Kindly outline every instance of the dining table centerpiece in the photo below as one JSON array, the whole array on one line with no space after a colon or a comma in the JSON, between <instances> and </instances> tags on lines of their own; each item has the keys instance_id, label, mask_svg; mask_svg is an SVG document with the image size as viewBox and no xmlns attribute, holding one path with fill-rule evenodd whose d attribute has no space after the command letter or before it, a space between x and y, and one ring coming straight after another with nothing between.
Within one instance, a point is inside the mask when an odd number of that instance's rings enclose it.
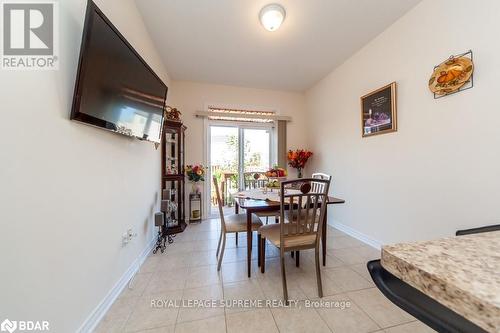
<instances>
[{"instance_id":1,"label":"dining table centerpiece","mask_svg":"<svg viewBox=\"0 0 500 333\"><path fill-rule=\"evenodd\" d=\"M312 152L307 150L301 149L296 149L295 151L289 150L287 156L288 161L288 165L293 168L297 169L298 178L302 178L302 172L308 160L313 154Z\"/></svg>"},{"instance_id":2,"label":"dining table centerpiece","mask_svg":"<svg viewBox=\"0 0 500 333\"><path fill-rule=\"evenodd\" d=\"M278 167L279 166L274 166L274 167L265 172L266 177L269 178L283 178L287 176L287 172L286 169Z\"/></svg>"},{"instance_id":3,"label":"dining table centerpiece","mask_svg":"<svg viewBox=\"0 0 500 333\"><path fill-rule=\"evenodd\" d=\"M188 179L188 181L190 181L192 185L192 193L199 193L200 189L198 185L199 182L204 182L205 178L206 171L204 166L195 164L196 165L187 165L185 168L185 173Z\"/></svg>"},{"instance_id":4,"label":"dining table centerpiece","mask_svg":"<svg viewBox=\"0 0 500 333\"><path fill-rule=\"evenodd\" d=\"M269 179L265 187L271 189L275 188L279 189L280 185L280 182L286 180L287 176L287 170L276 165L274 167L265 172L265 176Z\"/></svg>"}]
</instances>

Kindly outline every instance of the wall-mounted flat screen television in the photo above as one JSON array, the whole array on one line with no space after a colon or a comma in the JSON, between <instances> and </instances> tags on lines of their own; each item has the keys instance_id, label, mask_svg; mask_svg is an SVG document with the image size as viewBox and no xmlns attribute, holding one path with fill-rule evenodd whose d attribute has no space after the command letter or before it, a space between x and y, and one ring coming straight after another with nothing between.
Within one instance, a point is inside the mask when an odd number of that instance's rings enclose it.
<instances>
[{"instance_id":1,"label":"wall-mounted flat screen television","mask_svg":"<svg viewBox=\"0 0 500 333\"><path fill-rule=\"evenodd\" d=\"M72 110L71 119L125 135L159 143L165 105L168 88L93 2L89 0L86 15Z\"/></svg>"}]
</instances>

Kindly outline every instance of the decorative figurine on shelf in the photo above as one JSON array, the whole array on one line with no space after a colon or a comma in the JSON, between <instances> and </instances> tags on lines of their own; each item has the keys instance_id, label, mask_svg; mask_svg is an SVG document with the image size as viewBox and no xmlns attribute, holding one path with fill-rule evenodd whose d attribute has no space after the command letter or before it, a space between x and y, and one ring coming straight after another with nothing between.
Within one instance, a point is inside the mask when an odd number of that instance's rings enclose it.
<instances>
[{"instance_id":1,"label":"decorative figurine on shelf","mask_svg":"<svg viewBox=\"0 0 500 333\"><path fill-rule=\"evenodd\" d=\"M166 174L169 175L177 175L177 167L175 166L166 166L165 171Z\"/></svg>"},{"instance_id":2,"label":"decorative figurine on shelf","mask_svg":"<svg viewBox=\"0 0 500 333\"><path fill-rule=\"evenodd\" d=\"M305 165L308 160L313 154L313 153L307 150L301 149L294 150L296 151L289 150L287 156L288 161L288 165L293 168L296 168L298 172L298 178L302 178L302 171L305 166Z\"/></svg>"},{"instance_id":3,"label":"decorative figurine on shelf","mask_svg":"<svg viewBox=\"0 0 500 333\"><path fill-rule=\"evenodd\" d=\"M177 108L169 107L171 106L166 106L165 111L165 119L172 121L180 122L181 121L180 117L181 113Z\"/></svg>"},{"instance_id":4,"label":"decorative figurine on shelf","mask_svg":"<svg viewBox=\"0 0 500 333\"><path fill-rule=\"evenodd\" d=\"M168 200L167 210L166 211L167 219L166 224L167 228L174 227L178 225L178 221L174 218L171 216L175 216L177 212L178 208L177 204L174 202L170 200ZM170 242L170 237L169 239L169 244Z\"/></svg>"}]
</instances>

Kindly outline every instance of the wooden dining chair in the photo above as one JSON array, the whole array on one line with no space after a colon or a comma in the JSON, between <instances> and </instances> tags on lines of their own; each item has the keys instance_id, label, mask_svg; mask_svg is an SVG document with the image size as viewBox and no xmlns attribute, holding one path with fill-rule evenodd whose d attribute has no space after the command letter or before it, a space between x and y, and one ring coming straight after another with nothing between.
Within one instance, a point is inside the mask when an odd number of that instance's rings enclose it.
<instances>
[{"instance_id":1,"label":"wooden dining chair","mask_svg":"<svg viewBox=\"0 0 500 333\"><path fill-rule=\"evenodd\" d=\"M312 176L312 178L317 179L327 180L329 185L331 182L332 176L324 173L313 173ZM315 192L320 192L324 189L321 188L326 185L323 183L317 182L313 182L312 185L312 191Z\"/></svg>"},{"instance_id":2,"label":"wooden dining chair","mask_svg":"<svg viewBox=\"0 0 500 333\"><path fill-rule=\"evenodd\" d=\"M244 174L245 190L258 190L266 187L269 181L267 177L264 172L248 172ZM261 218L265 218L266 223L267 225L269 221L269 217L273 217L275 219L275 223L279 221L279 211L270 211L268 212L264 211L262 212L258 212L254 213L257 217Z\"/></svg>"},{"instance_id":3,"label":"wooden dining chair","mask_svg":"<svg viewBox=\"0 0 500 333\"><path fill-rule=\"evenodd\" d=\"M316 179L320 179L329 180L327 181L331 182L332 176L324 173L313 173L312 176L312 178ZM318 183L314 183L313 186L322 186ZM314 188L313 189L314 191Z\"/></svg>"},{"instance_id":4,"label":"wooden dining chair","mask_svg":"<svg viewBox=\"0 0 500 333\"><path fill-rule=\"evenodd\" d=\"M312 178L318 179L322 179L327 180L330 182L331 182L332 176L328 175L324 173L313 173L312 176ZM313 192L317 191L321 191L320 186L324 186L324 184L321 184L317 182L316 182L312 184L313 188L312 189ZM290 254L293 259L295 253L296 265L298 268L299 266L299 251L295 252L294 254L293 250Z\"/></svg>"},{"instance_id":5,"label":"wooden dining chair","mask_svg":"<svg viewBox=\"0 0 500 333\"><path fill-rule=\"evenodd\" d=\"M213 177L213 183L214 183L217 201L220 216L221 226L221 231L218 243L216 255L218 259L218 263L217 270L220 271L224 253L226 241L226 234L229 233L247 232L247 214L233 214L225 216L223 212L223 206L220 191L216 177ZM263 224L261 220L257 216L252 215L252 231L257 231Z\"/></svg>"},{"instance_id":6,"label":"wooden dining chair","mask_svg":"<svg viewBox=\"0 0 500 333\"><path fill-rule=\"evenodd\" d=\"M265 174L264 172L259 172L252 175L255 180L255 184L254 189L261 189L264 187L266 187L269 182L269 180ZM269 217L274 217L275 222L279 222L279 212L275 212L271 211L272 212L263 212L253 213L258 216L256 217L262 218L266 218L266 224L270 223L269 222ZM257 175L259 176L257 179Z\"/></svg>"},{"instance_id":7,"label":"wooden dining chair","mask_svg":"<svg viewBox=\"0 0 500 333\"><path fill-rule=\"evenodd\" d=\"M327 201L330 182L330 180L314 178L285 181L281 183L280 202L280 219L281 223L277 224L266 225L259 228L259 232L261 239L259 246L260 248L260 256L261 272L265 273L265 254L266 240L268 240L280 250L280 260L284 300L288 303L288 294L287 290L284 258L285 252L315 249L316 272L319 297L323 297L320 271L319 248L326 205L320 204Z\"/></svg>"}]
</instances>

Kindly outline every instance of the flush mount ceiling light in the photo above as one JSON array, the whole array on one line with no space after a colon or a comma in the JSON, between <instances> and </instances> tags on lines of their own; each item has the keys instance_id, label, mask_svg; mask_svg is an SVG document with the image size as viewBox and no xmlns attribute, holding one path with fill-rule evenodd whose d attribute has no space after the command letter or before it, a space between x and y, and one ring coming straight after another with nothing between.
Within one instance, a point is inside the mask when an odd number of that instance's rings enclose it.
<instances>
[{"instance_id":1,"label":"flush mount ceiling light","mask_svg":"<svg viewBox=\"0 0 500 333\"><path fill-rule=\"evenodd\" d=\"M278 4L269 4L262 8L260 12L259 17L261 23L266 30L270 31L274 31L278 29L281 25L285 18L286 13L284 8Z\"/></svg>"}]
</instances>

